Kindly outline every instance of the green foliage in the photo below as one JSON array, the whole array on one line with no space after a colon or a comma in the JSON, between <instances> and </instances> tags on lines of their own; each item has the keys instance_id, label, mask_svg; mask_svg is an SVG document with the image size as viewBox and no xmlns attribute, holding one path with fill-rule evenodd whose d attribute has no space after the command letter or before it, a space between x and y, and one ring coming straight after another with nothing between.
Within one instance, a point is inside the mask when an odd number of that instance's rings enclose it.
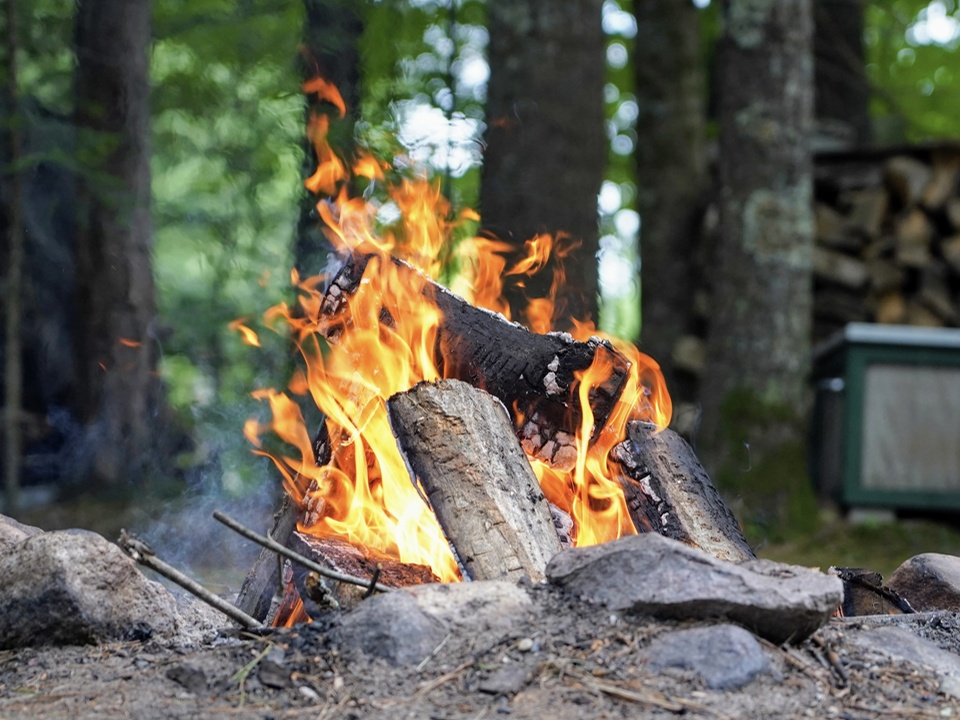
<instances>
[{"instance_id":1,"label":"green foliage","mask_svg":"<svg viewBox=\"0 0 960 720\"><path fill-rule=\"evenodd\" d=\"M239 431L243 420L258 410L247 394L257 387L277 384L283 376L288 353L285 342L262 332L263 348L248 348L226 325L238 317L254 318L283 297L289 284L290 252L300 190L304 113L295 63L297 44L302 33L303 7L299 0L265 3L232 3L204 0L186 5L168 0L155 4L155 44L152 57L153 97L153 186L155 201L155 271L161 320L168 329L162 366L171 404L196 435L199 455L189 462L217 456L227 473L247 478L255 467Z\"/></svg>"},{"instance_id":2,"label":"green foliage","mask_svg":"<svg viewBox=\"0 0 960 720\"><path fill-rule=\"evenodd\" d=\"M871 110L876 124L877 140L881 143L924 140L928 138L960 136L960 66L957 61L957 50L960 45L960 11L955 0L898 0L891 2L868 4L865 11L865 46L867 58L866 72L875 92Z\"/></svg>"}]
</instances>

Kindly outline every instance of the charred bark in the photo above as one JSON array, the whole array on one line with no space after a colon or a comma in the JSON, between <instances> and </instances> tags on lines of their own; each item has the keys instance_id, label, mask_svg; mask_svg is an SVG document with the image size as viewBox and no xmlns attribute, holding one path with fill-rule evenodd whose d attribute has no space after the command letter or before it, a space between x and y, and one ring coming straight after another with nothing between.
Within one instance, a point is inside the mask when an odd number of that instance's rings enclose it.
<instances>
[{"instance_id":1,"label":"charred bark","mask_svg":"<svg viewBox=\"0 0 960 720\"><path fill-rule=\"evenodd\" d=\"M555 462L554 453L563 443L551 442L559 432L573 436L579 428L582 417L577 395L579 384L575 374L587 369L598 355L608 363L611 369L608 379L590 391L590 401L596 430L605 425L625 386L630 362L607 342L595 339L580 343L564 333L536 334L491 312L475 307L433 282L424 279L424 300L434 303L442 312L435 350L437 363L445 377L463 380L498 397L514 415L515 422L521 418L526 422L518 430L545 461ZM327 336L334 337L344 328L338 317L345 306L347 296L356 290L372 257L352 256L336 276L327 291L321 314ZM413 281L418 271L394 258L395 265Z\"/></svg>"},{"instance_id":2,"label":"charred bark","mask_svg":"<svg viewBox=\"0 0 960 720\"><path fill-rule=\"evenodd\" d=\"M430 568L424 565L403 563L391 558L372 556L344 540L333 537L316 537L296 530L291 535L287 544L290 549L334 571L357 577L376 579L379 584L394 588L440 582ZM309 570L293 562L293 582L305 606L307 613L312 616L324 609L324 601L318 598L316 576L312 577ZM323 585L340 606L349 608L359 602L367 593L367 589L351 584L328 580L323 580Z\"/></svg>"},{"instance_id":3,"label":"charred bark","mask_svg":"<svg viewBox=\"0 0 960 720\"><path fill-rule=\"evenodd\" d=\"M696 547L720 559L739 563L755 556L743 536L736 519L719 494L691 448L679 435L668 429L658 432L649 423L631 422L628 426L628 437L614 449L614 456L620 463L625 475L621 479L631 517L639 532L654 532Z\"/></svg>"},{"instance_id":4,"label":"charred bark","mask_svg":"<svg viewBox=\"0 0 960 720\"><path fill-rule=\"evenodd\" d=\"M413 389L393 396L387 403L392 425L406 459L419 480L449 541L454 545L466 573L475 580L528 577L536 582L543 581L546 564L561 548L549 507L528 461L514 435L507 413L498 400L461 381L446 380L435 383L419 383Z\"/></svg>"}]
</instances>

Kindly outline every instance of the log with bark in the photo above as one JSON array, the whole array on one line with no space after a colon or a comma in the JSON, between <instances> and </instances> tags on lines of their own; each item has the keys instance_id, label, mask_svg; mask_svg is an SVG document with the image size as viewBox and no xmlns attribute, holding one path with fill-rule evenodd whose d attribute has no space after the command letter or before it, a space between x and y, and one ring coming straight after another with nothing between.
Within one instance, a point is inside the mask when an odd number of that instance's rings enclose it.
<instances>
[{"instance_id":1,"label":"log with bark","mask_svg":"<svg viewBox=\"0 0 960 720\"><path fill-rule=\"evenodd\" d=\"M623 472L621 480L632 520L639 531L654 532L696 547L720 559L738 563L756 557L743 536L738 522L713 485L692 449L679 435L669 429L658 432L652 424L634 421L628 424L628 437L614 448L613 456L621 465Z\"/></svg>"},{"instance_id":2,"label":"log with bark","mask_svg":"<svg viewBox=\"0 0 960 720\"><path fill-rule=\"evenodd\" d=\"M523 577L543 582L546 564L561 548L549 507L528 461L515 436L507 411L496 398L459 380L446 380L435 383L420 383L408 391L394 395L387 403L392 426L408 463L421 484L445 534L456 550L467 575L474 580Z\"/></svg>"},{"instance_id":3,"label":"log with bark","mask_svg":"<svg viewBox=\"0 0 960 720\"><path fill-rule=\"evenodd\" d=\"M425 301L435 304L442 313L435 348L436 361L444 376L465 381L498 397L513 415L515 421L522 419L517 431L527 440L526 449L549 463L562 466L569 463L570 453L561 451L571 446L573 436L579 428L582 416L577 396L579 384L575 374L588 369L598 355L609 365L609 378L591 390L589 400L597 431L605 425L626 384L630 361L605 341L595 338L580 343L565 333L537 334L492 312L475 307L423 276L411 266L397 259L392 259L397 271L411 283L420 283ZM326 291L319 319L326 335L333 340L342 329L347 298L357 291L364 274L373 259L368 255L354 255L347 260ZM388 324L392 321L387 313L381 311L381 320Z\"/></svg>"}]
</instances>

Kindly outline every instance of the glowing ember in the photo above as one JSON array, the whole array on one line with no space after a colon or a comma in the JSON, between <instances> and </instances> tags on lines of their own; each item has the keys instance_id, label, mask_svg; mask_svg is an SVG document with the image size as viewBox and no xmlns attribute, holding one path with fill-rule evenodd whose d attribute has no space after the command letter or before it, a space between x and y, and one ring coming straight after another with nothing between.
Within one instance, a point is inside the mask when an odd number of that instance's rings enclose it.
<instances>
[{"instance_id":1,"label":"glowing ember","mask_svg":"<svg viewBox=\"0 0 960 720\"><path fill-rule=\"evenodd\" d=\"M317 207L338 252L371 255L355 292L340 294L343 308L336 313L336 328L321 310L327 277L291 278L298 291L298 308L278 305L265 312L264 321L271 329L294 338L305 361L305 369L296 372L286 391L258 390L253 396L270 403L273 420L265 425L248 420L243 432L260 454L270 456L285 478L285 487L294 499L311 508L310 518L320 518L301 532L345 539L372 554L430 566L444 582L459 579L457 565L439 525L411 479L388 422L385 400L419 382L443 378L434 358L440 311L423 297L424 285L441 274L441 257L451 258L459 269L451 290L475 305L508 315L508 306L502 297L503 278L522 286L523 278L542 270L551 256L563 253L550 236L539 236L527 242L525 257L508 269L504 254L511 246L491 239L475 238L452 245L452 238L465 220L479 219L471 210L454 217L437 184L421 178L403 179L385 187L389 200L400 212L400 220L383 228L377 221L385 202L349 197L344 182L350 173L327 143L328 118L318 114L308 127L319 161L318 171L305 183L313 192L337 198L320 202ZM644 419L663 427L670 421L671 404L657 364L628 343L608 338L632 362L628 382L606 425L598 431L589 399L591 390L609 378L612 370L604 353L596 353L593 365L578 376L581 420L576 436L576 460L570 472L530 459L548 500L573 517L575 545L591 545L635 532L609 452L624 437L627 420ZM309 396L326 417L333 459L318 468L300 406L290 396ZM549 297L535 299L525 313L532 330L541 333L551 330L556 299L565 279L555 271ZM363 157L352 167L352 173L383 185L387 168L377 159ZM266 453L259 438L268 429L297 451L292 454ZM344 111L342 99L331 84L317 80L304 87ZM574 337L580 341L599 334L591 323L575 323ZM240 319L231 324L252 345L258 338ZM391 256L407 261L423 274L400 273Z\"/></svg>"}]
</instances>

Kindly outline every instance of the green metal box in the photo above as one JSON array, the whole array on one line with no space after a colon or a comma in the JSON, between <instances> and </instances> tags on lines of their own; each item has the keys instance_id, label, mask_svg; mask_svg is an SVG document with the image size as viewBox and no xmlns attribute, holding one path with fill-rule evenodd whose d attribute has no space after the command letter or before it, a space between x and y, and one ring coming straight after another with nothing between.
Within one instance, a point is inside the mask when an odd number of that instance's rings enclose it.
<instances>
[{"instance_id":1,"label":"green metal box","mask_svg":"<svg viewBox=\"0 0 960 720\"><path fill-rule=\"evenodd\" d=\"M813 477L821 496L830 497L845 507L960 510L960 329L940 329L853 323L814 351L813 377L816 391L812 424L811 462Z\"/></svg>"}]
</instances>

